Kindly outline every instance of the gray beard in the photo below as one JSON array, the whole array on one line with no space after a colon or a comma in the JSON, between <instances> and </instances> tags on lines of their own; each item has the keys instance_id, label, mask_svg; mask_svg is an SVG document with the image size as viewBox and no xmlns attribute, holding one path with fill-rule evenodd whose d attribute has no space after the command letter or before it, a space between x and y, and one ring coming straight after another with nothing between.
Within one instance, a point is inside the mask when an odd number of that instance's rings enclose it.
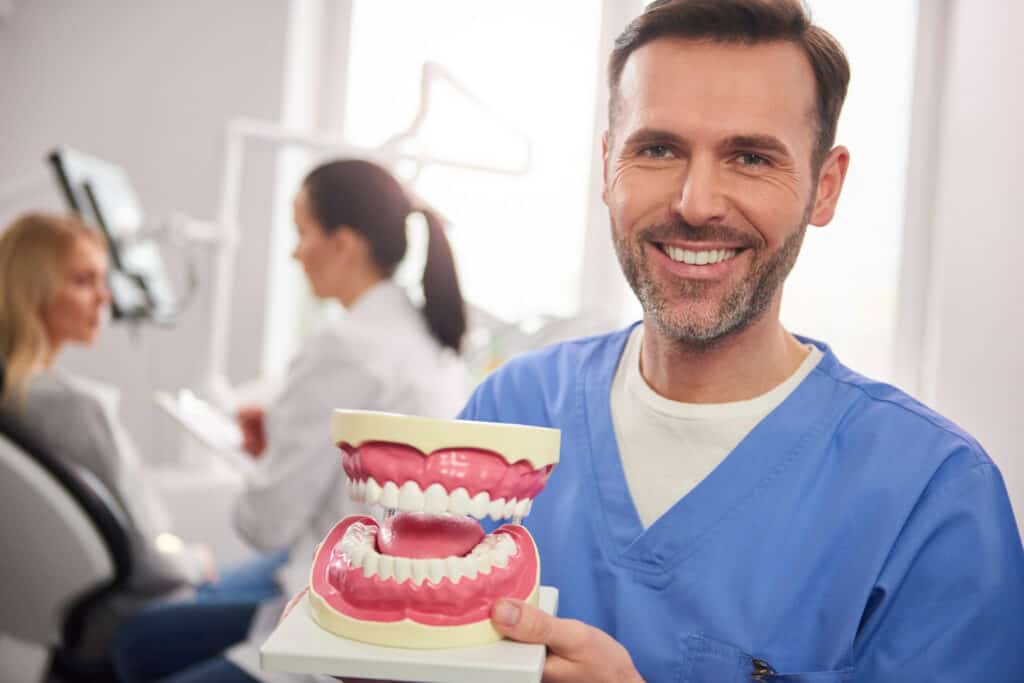
<instances>
[{"instance_id":1,"label":"gray beard","mask_svg":"<svg viewBox=\"0 0 1024 683\"><path fill-rule=\"evenodd\" d=\"M796 261L806 230L810 209L809 205L799 229L788 237L777 251L771 254L764 254L762 242L718 224L696 227L679 221L669 224L659 224L640 231L631 245L620 238L613 225L612 234L614 246L625 277L642 305L646 318L667 338L696 351L711 349L757 320L768 310ZM685 310L673 313L668 304L689 300L698 301L707 296L715 283L695 280L681 280L668 284L655 282L643 246L651 239L658 241L670 236L692 241L723 239L738 242L755 251L752 267L745 277L723 297L716 312L709 316L692 314Z\"/></svg>"}]
</instances>

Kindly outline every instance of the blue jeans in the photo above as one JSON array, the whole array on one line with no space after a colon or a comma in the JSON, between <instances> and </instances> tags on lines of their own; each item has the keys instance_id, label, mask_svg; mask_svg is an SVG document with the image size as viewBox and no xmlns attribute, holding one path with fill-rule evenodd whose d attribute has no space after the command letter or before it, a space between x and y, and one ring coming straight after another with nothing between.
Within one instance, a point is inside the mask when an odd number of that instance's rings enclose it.
<instances>
[{"instance_id":1,"label":"blue jeans","mask_svg":"<svg viewBox=\"0 0 1024 683\"><path fill-rule=\"evenodd\" d=\"M111 648L111 658L119 678L125 683L141 683L165 679L177 683L198 683L202 681L222 681L226 683L248 683L254 680L221 656L226 649L245 639L255 612L261 602L280 595L273 573L287 560L287 553L283 551L260 557L224 573L218 581L201 585L191 599L153 605L128 618L119 628Z\"/></svg>"}]
</instances>

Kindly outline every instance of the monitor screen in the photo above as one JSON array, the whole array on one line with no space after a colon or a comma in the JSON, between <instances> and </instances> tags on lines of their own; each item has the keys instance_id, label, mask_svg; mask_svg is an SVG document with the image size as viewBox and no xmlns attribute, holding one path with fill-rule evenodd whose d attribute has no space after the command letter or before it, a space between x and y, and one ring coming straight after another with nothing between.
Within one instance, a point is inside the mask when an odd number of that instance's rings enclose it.
<instances>
[{"instance_id":1,"label":"monitor screen","mask_svg":"<svg viewBox=\"0 0 1024 683\"><path fill-rule=\"evenodd\" d=\"M114 318L145 318L165 323L173 318L177 307L175 292L167 276L157 244L142 234L144 215L138 198L125 171L120 166L62 146L50 154L49 158L70 208L88 221L101 227L108 239L111 260L110 281Z\"/></svg>"}]
</instances>

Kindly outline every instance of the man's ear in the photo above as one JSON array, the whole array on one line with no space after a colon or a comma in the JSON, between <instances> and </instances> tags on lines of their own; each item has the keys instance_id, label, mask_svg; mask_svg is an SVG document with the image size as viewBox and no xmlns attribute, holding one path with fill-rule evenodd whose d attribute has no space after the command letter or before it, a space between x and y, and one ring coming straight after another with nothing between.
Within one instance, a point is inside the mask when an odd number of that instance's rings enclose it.
<instances>
[{"instance_id":1,"label":"man's ear","mask_svg":"<svg viewBox=\"0 0 1024 683\"><path fill-rule=\"evenodd\" d=\"M809 223L816 226L825 226L831 221L834 215L842 189L850 160L850 154L848 149L842 146L836 146L828 155L824 161L819 172L817 191L813 208L810 215Z\"/></svg>"},{"instance_id":2,"label":"man's ear","mask_svg":"<svg viewBox=\"0 0 1024 683\"><path fill-rule=\"evenodd\" d=\"M607 205L608 181L608 161L610 140L609 135L609 131L605 130L602 136L602 140L601 144L602 148L602 176L603 180L602 193L602 199Z\"/></svg>"}]
</instances>

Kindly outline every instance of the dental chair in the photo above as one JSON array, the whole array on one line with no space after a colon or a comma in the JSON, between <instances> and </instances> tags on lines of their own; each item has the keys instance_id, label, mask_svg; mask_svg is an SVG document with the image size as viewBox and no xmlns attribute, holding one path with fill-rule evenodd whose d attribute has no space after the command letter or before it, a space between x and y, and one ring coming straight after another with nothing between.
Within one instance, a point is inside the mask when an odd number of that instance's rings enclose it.
<instances>
[{"instance_id":1,"label":"dental chair","mask_svg":"<svg viewBox=\"0 0 1024 683\"><path fill-rule=\"evenodd\" d=\"M50 652L50 681L110 681L115 680L105 659L83 656L80 645L85 638L91 611L127 581L131 567L126 517L114 498L93 474L65 463L40 447L9 417L0 413L0 633ZM3 364L0 358L0 388L3 381Z\"/></svg>"}]
</instances>

